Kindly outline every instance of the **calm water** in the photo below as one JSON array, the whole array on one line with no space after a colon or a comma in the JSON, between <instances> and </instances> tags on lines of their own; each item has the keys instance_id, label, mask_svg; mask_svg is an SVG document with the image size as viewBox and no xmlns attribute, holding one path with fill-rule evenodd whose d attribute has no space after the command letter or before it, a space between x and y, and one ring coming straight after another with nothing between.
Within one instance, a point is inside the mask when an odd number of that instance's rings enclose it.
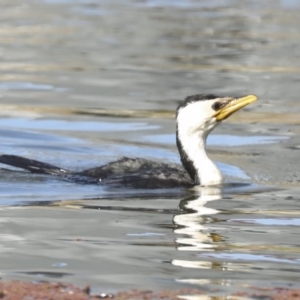
<instances>
[{"instance_id":1,"label":"calm water","mask_svg":"<svg viewBox=\"0 0 300 300\"><path fill-rule=\"evenodd\" d=\"M76 170L100 165L123 156L137 156L173 162L179 162L174 140L174 110L180 100L190 94L208 92L230 95L253 93L259 95L260 101L234 116L214 132L209 141L210 153L230 184L221 189L211 188L163 190L157 191L110 189L102 186L78 185L53 178L0 169L0 241L1 277L5 279L40 280L58 280L82 285L91 284L93 290L109 292L133 288L145 289L178 289L184 286L198 287L223 294L250 286L298 286L300 261L299 168L299 135L300 25L300 6L298 1L203 1L133 0L129 1L57 0L1 1L0 78L0 152L23 155Z\"/></svg>"}]
</instances>

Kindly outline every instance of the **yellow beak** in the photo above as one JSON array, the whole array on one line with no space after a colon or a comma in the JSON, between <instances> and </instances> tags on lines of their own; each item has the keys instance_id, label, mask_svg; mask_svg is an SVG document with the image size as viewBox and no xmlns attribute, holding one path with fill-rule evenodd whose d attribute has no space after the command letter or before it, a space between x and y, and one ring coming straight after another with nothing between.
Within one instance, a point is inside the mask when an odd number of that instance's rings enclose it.
<instances>
[{"instance_id":1,"label":"yellow beak","mask_svg":"<svg viewBox=\"0 0 300 300\"><path fill-rule=\"evenodd\" d=\"M215 117L217 121L221 121L227 118L235 112L248 105L254 102L258 99L255 95L250 95L236 99L234 99L227 104L215 113L214 117Z\"/></svg>"}]
</instances>

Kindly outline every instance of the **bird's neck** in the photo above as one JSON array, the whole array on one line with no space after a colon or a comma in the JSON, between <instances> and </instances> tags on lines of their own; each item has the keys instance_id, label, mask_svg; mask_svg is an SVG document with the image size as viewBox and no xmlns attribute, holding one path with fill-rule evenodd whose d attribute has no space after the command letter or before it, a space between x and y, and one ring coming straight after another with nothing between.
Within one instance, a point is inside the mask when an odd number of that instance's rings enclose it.
<instances>
[{"instance_id":1,"label":"bird's neck","mask_svg":"<svg viewBox=\"0 0 300 300\"><path fill-rule=\"evenodd\" d=\"M207 134L196 133L188 134L182 134L177 127L177 133L176 137L177 145L182 163L184 167L192 179L196 184L200 184L204 186L214 185L221 184L223 180L222 174L212 160L207 156L206 149L206 144Z\"/></svg>"}]
</instances>

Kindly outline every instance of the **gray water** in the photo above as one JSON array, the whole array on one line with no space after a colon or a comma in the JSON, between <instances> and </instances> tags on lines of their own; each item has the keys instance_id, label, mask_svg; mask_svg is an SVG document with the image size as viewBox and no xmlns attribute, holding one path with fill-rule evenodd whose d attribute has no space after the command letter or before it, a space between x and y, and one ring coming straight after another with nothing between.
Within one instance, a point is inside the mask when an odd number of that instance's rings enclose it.
<instances>
[{"instance_id":1,"label":"gray water","mask_svg":"<svg viewBox=\"0 0 300 300\"><path fill-rule=\"evenodd\" d=\"M141 157L179 163L175 142L174 109L185 96L197 93L213 93L228 95L257 94L260 100L232 117L213 132L208 141L210 155L217 163L229 184L220 189L214 188L159 190L154 191L121 189L110 189L100 185L80 185L46 176L1 169L0 174L0 241L1 278L8 279L65 281L80 285L91 284L93 291L111 292L133 288L158 290L167 288L196 287L225 294L251 286L298 286L300 261L299 244L299 154L300 34L300 2L289 0L249 1L135 0L127 1L65 0L23 1L1 1L0 56L0 152L26 156L75 170L98 166L122 156Z\"/></svg>"}]
</instances>

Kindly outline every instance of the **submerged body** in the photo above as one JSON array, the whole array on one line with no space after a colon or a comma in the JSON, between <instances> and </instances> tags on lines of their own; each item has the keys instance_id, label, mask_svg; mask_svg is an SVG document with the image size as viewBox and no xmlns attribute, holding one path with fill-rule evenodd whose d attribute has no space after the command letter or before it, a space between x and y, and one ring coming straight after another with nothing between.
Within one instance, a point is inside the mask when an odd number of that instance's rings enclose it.
<instances>
[{"instance_id":1,"label":"submerged body","mask_svg":"<svg viewBox=\"0 0 300 300\"><path fill-rule=\"evenodd\" d=\"M130 158L124 157L118 160L99 167L89 169L79 172L75 172L42 162L13 155L0 155L0 163L24 169L34 173L54 175L66 180L83 183L92 184L104 184L118 186L129 186L135 188L151 189L185 187L191 187L197 185L217 185L223 183L223 178L220 172L216 166L208 157L206 151L206 139L210 132L222 121L241 108L257 100L257 97L252 95L240 98L226 97L221 97L213 95L205 95L201 94L188 97L178 106L176 117L177 121L176 140L177 146L181 159L182 165L157 162L141 158Z\"/></svg>"},{"instance_id":2,"label":"submerged body","mask_svg":"<svg viewBox=\"0 0 300 300\"><path fill-rule=\"evenodd\" d=\"M182 166L178 164L168 164L141 158L130 158L124 157L116 161L114 161L103 166L89 169L79 172L75 172L49 164L13 155L0 155L0 163L2 163L28 170L32 173L37 173L58 176L64 180L87 184L104 184L104 185L128 187L146 189L174 188L175 187L191 187L194 185L189 176Z\"/></svg>"}]
</instances>

